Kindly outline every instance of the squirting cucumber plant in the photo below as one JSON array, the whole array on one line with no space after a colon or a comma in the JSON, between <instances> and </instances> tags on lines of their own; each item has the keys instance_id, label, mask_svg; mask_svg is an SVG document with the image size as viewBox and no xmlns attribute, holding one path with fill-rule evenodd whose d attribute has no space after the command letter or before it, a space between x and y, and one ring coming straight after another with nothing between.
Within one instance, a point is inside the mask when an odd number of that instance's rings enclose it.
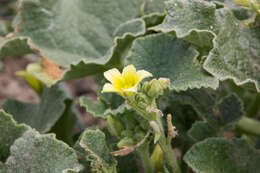
<instances>
[{"instance_id":1,"label":"squirting cucumber plant","mask_svg":"<svg viewBox=\"0 0 260 173\"><path fill-rule=\"evenodd\" d=\"M260 173L260 0L254 0L46 0L1 0L0 5L0 69L8 68L4 61L17 55L21 58L28 54L33 55L34 60L23 70L14 73L24 79L28 85L39 97L39 103L26 103L11 98L6 100L0 110L0 173L165 173ZM82 78L91 76L98 85L96 103L83 95L77 99L71 97L65 87L68 80ZM79 112L74 110L76 102L93 116L106 121L106 126L100 129L96 126L85 127L80 120Z\"/></svg>"}]
</instances>

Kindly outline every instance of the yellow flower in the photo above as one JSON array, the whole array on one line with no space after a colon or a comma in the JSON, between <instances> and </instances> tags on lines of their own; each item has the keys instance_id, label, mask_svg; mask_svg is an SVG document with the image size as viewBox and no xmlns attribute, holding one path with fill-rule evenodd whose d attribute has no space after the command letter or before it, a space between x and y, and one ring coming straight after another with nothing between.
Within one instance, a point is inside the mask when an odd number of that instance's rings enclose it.
<instances>
[{"instance_id":1,"label":"yellow flower","mask_svg":"<svg viewBox=\"0 0 260 173\"><path fill-rule=\"evenodd\" d=\"M123 70L122 74L117 70L119 69L114 68L105 72L104 75L107 80L111 82L112 83L106 83L103 88L102 93L107 92L116 92L122 95L126 94L127 95L131 95L137 91L137 87L140 82L145 78L153 76L152 75L152 74L144 70L136 71L135 67L132 65L127 65Z\"/></svg>"}]
</instances>

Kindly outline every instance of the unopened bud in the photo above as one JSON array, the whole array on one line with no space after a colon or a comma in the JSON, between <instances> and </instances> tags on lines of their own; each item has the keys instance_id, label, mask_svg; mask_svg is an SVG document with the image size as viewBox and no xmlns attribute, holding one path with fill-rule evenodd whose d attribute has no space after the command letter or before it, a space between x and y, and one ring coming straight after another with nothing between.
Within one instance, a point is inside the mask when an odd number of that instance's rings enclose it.
<instances>
[{"instance_id":1,"label":"unopened bud","mask_svg":"<svg viewBox=\"0 0 260 173\"><path fill-rule=\"evenodd\" d=\"M152 153L151 157L151 161L155 168L155 172L161 172L161 171L163 168L163 152L159 144L156 144L156 145Z\"/></svg>"},{"instance_id":2,"label":"unopened bud","mask_svg":"<svg viewBox=\"0 0 260 173\"><path fill-rule=\"evenodd\" d=\"M142 88L142 89L145 93L149 91L150 87L149 81L148 83L147 81L143 83Z\"/></svg>"},{"instance_id":3,"label":"unopened bud","mask_svg":"<svg viewBox=\"0 0 260 173\"><path fill-rule=\"evenodd\" d=\"M159 96L157 95L160 95L162 89L158 80L157 79L153 79L150 83L150 88L148 92L147 91L148 96L154 98Z\"/></svg>"},{"instance_id":4,"label":"unopened bud","mask_svg":"<svg viewBox=\"0 0 260 173\"><path fill-rule=\"evenodd\" d=\"M169 87L170 85L170 79L168 78L159 78L159 80L158 80L162 89L165 89Z\"/></svg>"}]
</instances>

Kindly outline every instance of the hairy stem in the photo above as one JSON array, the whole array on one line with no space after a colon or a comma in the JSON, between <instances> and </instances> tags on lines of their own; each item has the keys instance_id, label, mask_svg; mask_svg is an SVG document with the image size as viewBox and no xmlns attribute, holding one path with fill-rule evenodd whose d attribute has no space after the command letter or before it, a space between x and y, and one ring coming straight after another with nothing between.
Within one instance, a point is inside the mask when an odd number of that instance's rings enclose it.
<instances>
[{"instance_id":1,"label":"hairy stem","mask_svg":"<svg viewBox=\"0 0 260 173\"><path fill-rule=\"evenodd\" d=\"M137 152L140 158L144 169L144 173L153 173L154 171L154 169L150 158L149 151L149 143L145 143L144 145L140 146L137 150Z\"/></svg>"},{"instance_id":2,"label":"hairy stem","mask_svg":"<svg viewBox=\"0 0 260 173\"><path fill-rule=\"evenodd\" d=\"M168 167L170 170L170 172L179 173L181 173L182 172L179 166L176 158L171 146L171 144L167 144L167 139L163 134L159 140L159 144L164 154L164 159L166 160Z\"/></svg>"},{"instance_id":3,"label":"hairy stem","mask_svg":"<svg viewBox=\"0 0 260 173\"><path fill-rule=\"evenodd\" d=\"M157 122L161 131L161 135L159 140L159 144L164 154L164 158L166 161L167 165L171 172L177 173L181 173L181 170L179 166L176 158L171 146L171 144L167 139L164 133L164 129L160 117L152 117L152 115L139 107L136 102L135 102L131 100L127 100L127 103L134 109L142 116L149 121L151 121L152 120Z\"/></svg>"}]
</instances>

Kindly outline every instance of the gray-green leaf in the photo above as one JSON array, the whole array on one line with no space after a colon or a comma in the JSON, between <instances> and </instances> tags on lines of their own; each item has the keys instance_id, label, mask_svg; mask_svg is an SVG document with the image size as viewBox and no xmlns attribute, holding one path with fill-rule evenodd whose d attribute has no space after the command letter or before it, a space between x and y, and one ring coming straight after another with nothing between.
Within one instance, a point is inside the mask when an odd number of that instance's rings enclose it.
<instances>
[{"instance_id":1,"label":"gray-green leaf","mask_svg":"<svg viewBox=\"0 0 260 173\"><path fill-rule=\"evenodd\" d=\"M197 173L256 173L260 173L260 151L256 150L252 148L244 141L240 139L235 139L231 140L223 138L210 138L196 144L186 153L184 157L184 161Z\"/></svg>"},{"instance_id":2,"label":"gray-green leaf","mask_svg":"<svg viewBox=\"0 0 260 173\"><path fill-rule=\"evenodd\" d=\"M171 35L163 34L157 34L139 38L135 40L127 58L127 64L134 64L136 68L140 70L143 69L148 71L152 73L156 78L162 77L171 78L171 88L178 91L181 90L186 90L189 88L195 88L208 87L216 89L218 86L218 80L204 71L199 64L196 64L196 59L199 54L190 44Z\"/></svg>"},{"instance_id":3,"label":"gray-green leaf","mask_svg":"<svg viewBox=\"0 0 260 173\"><path fill-rule=\"evenodd\" d=\"M204 64L204 68L219 79L222 80L229 79L233 79L236 84L241 85L247 82L253 82L256 86L257 90L260 91L260 79L259 75L260 71L260 62L259 58L260 54L260 39L259 24L253 27L246 27L241 24L234 16L230 10L224 8L217 10L216 14L220 28L220 30L214 42L214 49L210 53Z\"/></svg>"},{"instance_id":4,"label":"gray-green leaf","mask_svg":"<svg viewBox=\"0 0 260 173\"><path fill-rule=\"evenodd\" d=\"M2 110L0 110L0 160L4 160L7 158L9 154L9 150L11 146L17 138L21 137L26 131L30 129L31 128L25 125L21 125L17 124L10 114L7 113Z\"/></svg>"},{"instance_id":5,"label":"gray-green leaf","mask_svg":"<svg viewBox=\"0 0 260 173\"><path fill-rule=\"evenodd\" d=\"M94 103L94 102L85 97L80 97L80 105L85 108L87 112L91 113L92 115L99 118L106 119L105 112L106 109L104 103L99 100L98 103Z\"/></svg>"},{"instance_id":6,"label":"gray-green leaf","mask_svg":"<svg viewBox=\"0 0 260 173\"><path fill-rule=\"evenodd\" d=\"M190 137L197 141L200 141L205 139L209 137L213 137L217 135L217 130L208 123L206 122L199 121L195 122L192 126L190 130L189 128L188 134Z\"/></svg>"},{"instance_id":7,"label":"gray-green leaf","mask_svg":"<svg viewBox=\"0 0 260 173\"><path fill-rule=\"evenodd\" d=\"M14 145L12 145L11 150L11 156L7 159L6 164L8 173L26 173L30 172L37 173L60 173L62 172L67 173L70 171L78 172L82 169L78 162L76 152L66 144L60 141L56 140L53 134L44 135L40 135L36 130L30 130L25 133L22 137L15 141Z\"/></svg>"},{"instance_id":8,"label":"gray-green leaf","mask_svg":"<svg viewBox=\"0 0 260 173\"><path fill-rule=\"evenodd\" d=\"M35 104L25 103L19 101L13 100L8 100L8 101L4 103L3 107L7 112L12 114L15 120L19 123L23 123L27 124L36 129L40 132L43 133L49 131L51 128L61 116L65 109L65 104L64 102L66 98L65 94L58 86L54 86L50 88L44 88L40 103L39 104Z\"/></svg>"},{"instance_id":9,"label":"gray-green leaf","mask_svg":"<svg viewBox=\"0 0 260 173\"><path fill-rule=\"evenodd\" d=\"M110 152L106 144L105 134L99 130L92 130L88 129L83 132L83 133L80 138L75 147L78 151L80 155L86 158L87 160L91 162L91 168L93 172L97 172L102 170L111 171L115 171L115 162L114 158L110 155Z\"/></svg>"},{"instance_id":10,"label":"gray-green leaf","mask_svg":"<svg viewBox=\"0 0 260 173\"><path fill-rule=\"evenodd\" d=\"M132 0L119 0L109 1L103 0L99 1L87 0L70 1L58 0L23 0L20 4L20 13L19 13L21 24L17 33L10 39L18 41L22 39L27 40L16 50L23 54L27 51L22 52L22 47L29 47L41 55L53 61L67 70L63 79L67 79L76 78L101 72L107 69L111 66L119 66L123 55L118 50L117 45L120 39L126 38L125 47L131 43L131 39L145 33L145 27L143 19L136 19L139 21L134 23L130 31L128 26L126 31L122 30L120 32L125 34L119 36L114 34L118 27L127 22L147 14L157 11L162 12L162 5L163 0L150 1ZM7 53L3 53L1 49L7 47L8 40L2 44L0 43L0 56L7 56L12 53L10 49ZM128 37L131 37L130 41ZM18 44L13 42L13 44Z\"/></svg>"}]
</instances>

